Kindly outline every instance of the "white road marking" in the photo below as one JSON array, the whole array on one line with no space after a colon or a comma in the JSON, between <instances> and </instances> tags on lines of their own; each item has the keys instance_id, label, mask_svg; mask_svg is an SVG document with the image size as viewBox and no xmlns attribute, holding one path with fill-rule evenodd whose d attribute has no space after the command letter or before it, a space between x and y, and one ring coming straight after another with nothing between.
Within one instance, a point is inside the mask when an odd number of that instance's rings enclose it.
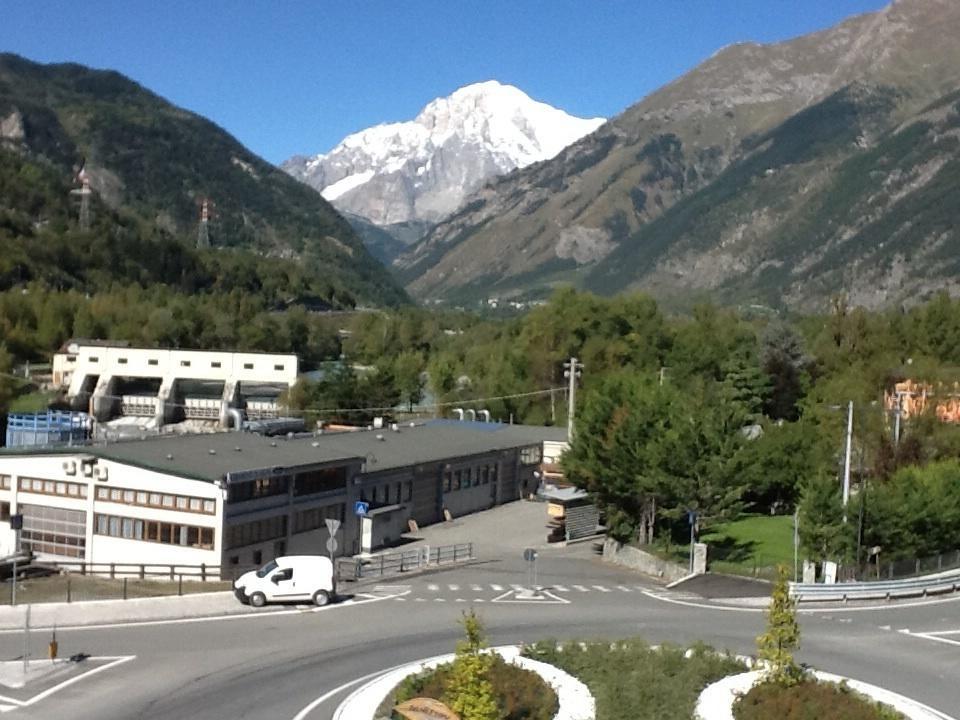
<instances>
[{"instance_id":1,"label":"white road marking","mask_svg":"<svg viewBox=\"0 0 960 720\"><path fill-rule=\"evenodd\" d=\"M933 635L937 636L948 635L956 635L960 634L960 630L948 630L944 631L931 631L924 633L927 635Z\"/></svg>"},{"instance_id":2,"label":"white road marking","mask_svg":"<svg viewBox=\"0 0 960 720\"><path fill-rule=\"evenodd\" d=\"M618 590L620 590L624 592L632 592L632 590L628 587L621 585L617 585L619 586L616 586Z\"/></svg>"},{"instance_id":3,"label":"white road marking","mask_svg":"<svg viewBox=\"0 0 960 720\"><path fill-rule=\"evenodd\" d=\"M608 593L612 591L611 590L603 586L597 585L593 585L592 587L597 590L604 593Z\"/></svg>"},{"instance_id":4,"label":"white road marking","mask_svg":"<svg viewBox=\"0 0 960 720\"><path fill-rule=\"evenodd\" d=\"M456 598L454 602L461 603L467 602L466 599L462 598Z\"/></svg>"},{"instance_id":5,"label":"white road marking","mask_svg":"<svg viewBox=\"0 0 960 720\"><path fill-rule=\"evenodd\" d=\"M913 637L921 638L933 641L960 647L960 641L947 638L942 636L943 633L931 632L912 632L907 628L897 631L901 634ZM955 634L959 631L948 631L948 634Z\"/></svg>"},{"instance_id":6,"label":"white road marking","mask_svg":"<svg viewBox=\"0 0 960 720\"><path fill-rule=\"evenodd\" d=\"M473 602L478 603L482 603L486 601L482 598L474 598Z\"/></svg>"},{"instance_id":7,"label":"white road marking","mask_svg":"<svg viewBox=\"0 0 960 720\"><path fill-rule=\"evenodd\" d=\"M133 660L137 656L131 655L129 656L105 656L88 658L88 660L108 660L112 661L68 679L51 687L24 701L18 701L11 698L2 697L2 701L16 703L16 707L0 709L0 711L5 712L18 707L26 707L34 704L73 684L116 666Z\"/></svg>"},{"instance_id":8,"label":"white road marking","mask_svg":"<svg viewBox=\"0 0 960 720\"><path fill-rule=\"evenodd\" d=\"M553 589L559 592L569 592L569 590L566 586L560 585L555 585L554 584Z\"/></svg>"},{"instance_id":9,"label":"white road marking","mask_svg":"<svg viewBox=\"0 0 960 720\"><path fill-rule=\"evenodd\" d=\"M427 585L427 589L434 592L439 591L440 588L439 585L431 583Z\"/></svg>"},{"instance_id":10,"label":"white road marking","mask_svg":"<svg viewBox=\"0 0 960 720\"><path fill-rule=\"evenodd\" d=\"M453 592L459 591L460 587L461 586L454 584L450 584L449 586L448 584L448 589Z\"/></svg>"},{"instance_id":11,"label":"white road marking","mask_svg":"<svg viewBox=\"0 0 960 720\"><path fill-rule=\"evenodd\" d=\"M404 597L397 597L394 599L398 602L405 602L407 599Z\"/></svg>"},{"instance_id":12,"label":"white road marking","mask_svg":"<svg viewBox=\"0 0 960 720\"><path fill-rule=\"evenodd\" d=\"M421 597L418 597L413 599L416 602L426 602L426 599Z\"/></svg>"},{"instance_id":13,"label":"white road marking","mask_svg":"<svg viewBox=\"0 0 960 720\"><path fill-rule=\"evenodd\" d=\"M517 584L512 584L511 583L510 588L515 591L520 591L524 589L524 586Z\"/></svg>"},{"instance_id":14,"label":"white road marking","mask_svg":"<svg viewBox=\"0 0 960 720\"><path fill-rule=\"evenodd\" d=\"M438 598L434 598L434 602L446 602L446 598L436 597Z\"/></svg>"},{"instance_id":15,"label":"white road marking","mask_svg":"<svg viewBox=\"0 0 960 720\"><path fill-rule=\"evenodd\" d=\"M582 585L573 585L572 587L576 590L580 592L589 592L588 588L587 588Z\"/></svg>"},{"instance_id":16,"label":"white road marking","mask_svg":"<svg viewBox=\"0 0 960 720\"><path fill-rule=\"evenodd\" d=\"M483 587L479 585L475 584L471 584L471 590L474 592L481 592L483 591Z\"/></svg>"},{"instance_id":17,"label":"white road marking","mask_svg":"<svg viewBox=\"0 0 960 720\"><path fill-rule=\"evenodd\" d=\"M291 720L303 720L317 707L329 699L360 683L381 675L386 672L404 666L402 665L397 665L386 670L379 670L348 682L331 690L314 700L298 712Z\"/></svg>"},{"instance_id":18,"label":"white road marking","mask_svg":"<svg viewBox=\"0 0 960 720\"><path fill-rule=\"evenodd\" d=\"M491 584L490 586L493 591L498 592L502 592L504 588L500 585L496 584Z\"/></svg>"},{"instance_id":19,"label":"white road marking","mask_svg":"<svg viewBox=\"0 0 960 720\"><path fill-rule=\"evenodd\" d=\"M539 597L529 597L525 598L520 595L519 591L509 590L491 600L492 603L507 603L532 605L545 604L571 604L571 601L561 597L547 590L541 590Z\"/></svg>"}]
</instances>

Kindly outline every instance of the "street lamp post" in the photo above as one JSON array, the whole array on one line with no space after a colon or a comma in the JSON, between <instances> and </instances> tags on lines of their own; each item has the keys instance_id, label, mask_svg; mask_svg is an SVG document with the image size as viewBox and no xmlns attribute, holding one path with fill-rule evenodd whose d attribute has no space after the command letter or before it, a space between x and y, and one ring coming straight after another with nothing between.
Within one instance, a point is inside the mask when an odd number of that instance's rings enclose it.
<instances>
[{"instance_id":1,"label":"street lamp post","mask_svg":"<svg viewBox=\"0 0 960 720\"><path fill-rule=\"evenodd\" d=\"M850 488L850 472L853 424L853 400L848 402L848 415L845 456L843 483L843 489L842 502L844 510L843 521L847 522L846 509L849 500Z\"/></svg>"},{"instance_id":2,"label":"street lamp post","mask_svg":"<svg viewBox=\"0 0 960 720\"><path fill-rule=\"evenodd\" d=\"M577 378L581 376L584 365L575 357L571 357L569 361L564 363L564 377L569 380L568 399L569 403L568 407L567 430L568 442L572 442L574 431L575 401L576 382Z\"/></svg>"}]
</instances>

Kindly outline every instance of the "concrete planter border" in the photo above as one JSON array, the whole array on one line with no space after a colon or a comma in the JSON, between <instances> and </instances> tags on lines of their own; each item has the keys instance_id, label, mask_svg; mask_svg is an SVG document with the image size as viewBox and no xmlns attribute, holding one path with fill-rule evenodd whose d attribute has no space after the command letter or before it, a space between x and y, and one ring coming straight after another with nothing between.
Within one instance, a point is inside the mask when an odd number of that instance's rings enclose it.
<instances>
[{"instance_id":1,"label":"concrete planter border","mask_svg":"<svg viewBox=\"0 0 960 720\"><path fill-rule=\"evenodd\" d=\"M519 646L504 646L491 649L506 661L526 670L536 673L557 692L559 709L553 720L595 720L595 701L587 686L576 678L554 666L521 656ZM454 659L454 654L445 654L411 663L388 671L363 685L348 696L333 715L334 720L372 720L378 708L393 688L407 676L431 669Z\"/></svg>"},{"instance_id":2,"label":"concrete planter border","mask_svg":"<svg viewBox=\"0 0 960 720\"><path fill-rule=\"evenodd\" d=\"M728 676L708 686L699 696L694 715L696 720L733 720L733 707L737 698L750 690L762 678L762 671L757 670L739 674ZM844 682L853 690L871 699L894 708L910 720L955 720L955 719L923 704L893 692L867 683L820 671L813 671L813 675L818 681L838 683Z\"/></svg>"}]
</instances>

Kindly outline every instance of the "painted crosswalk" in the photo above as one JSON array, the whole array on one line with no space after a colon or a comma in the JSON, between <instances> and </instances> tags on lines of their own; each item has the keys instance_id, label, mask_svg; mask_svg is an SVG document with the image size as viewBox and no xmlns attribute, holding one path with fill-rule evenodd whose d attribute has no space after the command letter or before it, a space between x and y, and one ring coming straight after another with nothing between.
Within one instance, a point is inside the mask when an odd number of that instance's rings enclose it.
<instances>
[{"instance_id":1,"label":"painted crosswalk","mask_svg":"<svg viewBox=\"0 0 960 720\"><path fill-rule=\"evenodd\" d=\"M409 585L410 591L406 597L394 598L400 602L412 601L455 602L484 602L507 593L523 593L533 589L528 585L517 583L443 583L431 582L419 587ZM543 583L537 586L537 590L544 591L560 597L568 596L575 597L581 594L594 593L606 594L613 593L638 593L651 590L648 586L640 585L610 584L592 584L588 585L576 583L560 584Z\"/></svg>"}]
</instances>

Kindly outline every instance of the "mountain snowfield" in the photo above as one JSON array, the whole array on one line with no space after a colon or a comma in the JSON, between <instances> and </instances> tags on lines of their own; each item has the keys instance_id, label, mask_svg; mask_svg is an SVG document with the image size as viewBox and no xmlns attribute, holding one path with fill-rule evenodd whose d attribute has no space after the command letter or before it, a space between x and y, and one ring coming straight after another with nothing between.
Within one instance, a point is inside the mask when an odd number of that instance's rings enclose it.
<instances>
[{"instance_id":1,"label":"mountain snowfield","mask_svg":"<svg viewBox=\"0 0 960 720\"><path fill-rule=\"evenodd\" d=\"M432 100L413 121L383 124L349 135L328 153L309 158L297 156L282 164L285 171L321 191L336 207L382 225L416 221L436 221L457 209L465 197L491 178L556 156L561 150L605 123L603 118L582 119L531 98L519 89L493 80L463 87L449 96Z\"/></svg>"}]
</instances>

